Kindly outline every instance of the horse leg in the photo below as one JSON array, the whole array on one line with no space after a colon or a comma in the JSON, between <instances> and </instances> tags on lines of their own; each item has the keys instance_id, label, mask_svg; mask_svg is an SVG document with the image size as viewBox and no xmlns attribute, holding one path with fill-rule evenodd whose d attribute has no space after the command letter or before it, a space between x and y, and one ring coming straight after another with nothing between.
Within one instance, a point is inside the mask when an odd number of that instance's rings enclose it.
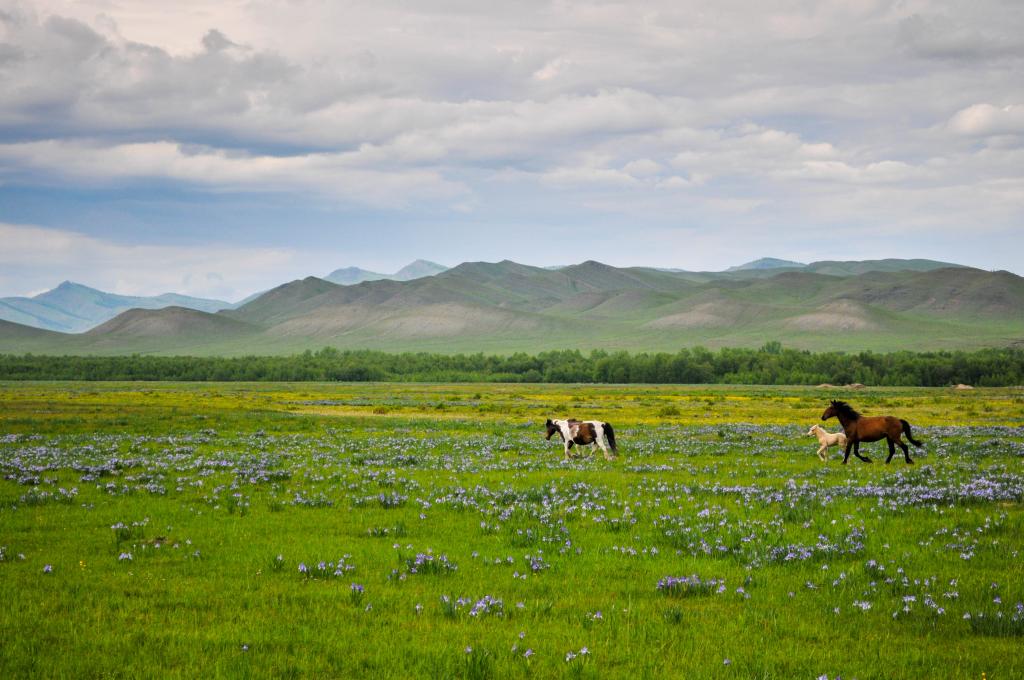
<instances>
[{"instance_id":1,"label":"horse leg","mask_svg":"<svg viewBox=\"0 0 1024 680\"><path fill-rule=\"evenodd\" d=\"M827 461L827 452L828 444L822 444L817 452L818 457L823 461Z\"/></svg>"},{"instance_id":2,"label":"horse leg","mask_svg":"<svg viewBox=\"0 0 1024 680\"><path fill-rule=\"evenodd\" d=\"M598 437L597 443L600 447L606 460L613 460L615 456L611 456L605 444L604 439Z\"/></svg>"},{"instance_id":3,"label":"horse leg","mask_svg":"<svg viewBox=\"0 0 1024 680\"><path fill-rule=\"evenodd\" d=\"M897 442L903 451L905 459L905 464L913 464L914 462L909 455L909 448L905 443L898 439Z\"/></svg>"},{"instance_id":4,"label":"horse leg","mask_svg":"<svg viewBox=\"0 0 1024 680\"><path fill-rule=\"evenodd\" d=\"M568 440L565 444L565 456L567 460L571 458L570 450L572 447L574 442L572 440Z\"/></svg>"},{"instance_id":5,"label":"horse leg","mask_svg":"<svg viewBox=\"0 0 1024 680\"><path fill-rule=\"evenodd\" d=\"M889 452L888 456L886 460L886 464L890 463L895 453L895 446L893 441L891 438L887 438L887 441Z\"/></svg>"},{"instance_id":6,"label":"horse leg","mask_svg":"<svg viewBox=\"0 0 1024 680\"><path fill-rule=\"evenodd\" d=\"M844 457L842 462L843 466L847 464L853 445L853 441L848 441L845 448Z\"/></svg>"},{"instance_id":7,"label":"horse leg","mask_svg":"<svg viewBox=\"0 0 1024 680\"><path fill-rule=\"evenodd\" d=\"M859 440L854 443L854 453L857 458L864 462L871 463L872 461L870 457L862 456L859 452L859 446L860 442Z\"/></svg>"}]
</instances>

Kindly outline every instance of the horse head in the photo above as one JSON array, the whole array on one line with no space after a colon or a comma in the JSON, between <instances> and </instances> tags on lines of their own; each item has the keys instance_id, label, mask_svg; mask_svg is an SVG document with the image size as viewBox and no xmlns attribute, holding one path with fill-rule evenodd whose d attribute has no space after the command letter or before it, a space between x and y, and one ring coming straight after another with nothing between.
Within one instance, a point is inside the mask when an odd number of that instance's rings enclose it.
<instances>
[{"instance_id":1,"label":"horse head","mask_svg":"<svg viewBox=\"0 0 1024 680\"><path fill-rule=\"evenodd\" d=\"M545 424L547 433L546 438L548 441L556 432L560 432L559 426L554 423L551 419L547 419Z\"/></svg>"},{"instance_id":2,"label":"horse head","mask_svg":"<svg viewBox=\"0 0 1024 680\"><path fill-rule=\"evenodd\" d=\"M832 400L828 408L826 409L821 418L823 421L836 416L845 427L846 422L858 420L861 416L854 408L844 401L838 400Z\"/></svg>"},{"instance_id":3,"label":"horse head","mask_svg":"<svg viewBox=\"0 0 1024 680\"><path fill-rule=\"evenodd\" d=\"M817 431L821 429L820 425L815 424L810 427L810 428L806 434L809 435L815 435Z\"/></svg>"}]
</instances>

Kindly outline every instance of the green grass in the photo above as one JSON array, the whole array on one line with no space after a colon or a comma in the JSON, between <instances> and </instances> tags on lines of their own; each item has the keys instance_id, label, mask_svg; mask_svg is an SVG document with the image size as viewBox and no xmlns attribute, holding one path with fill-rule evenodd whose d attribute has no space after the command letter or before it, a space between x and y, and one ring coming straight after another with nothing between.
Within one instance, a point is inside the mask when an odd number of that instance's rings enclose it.
<instances>
[{"instance_id":1,"label":"green grass","mask_svg":"<svg viewBox=\"0 0 1024 680\"><path fill-rule=\"evenodd\" d=\"M646 386L0 383L0 590L0 672L5 677L597 677L850 678L1020 677L1024 621L1012 621L1016 603L1024 599L1022 481L1024 394L1019 390L873 389L842 394L866 413L890 412L910 420L925 445L914 466L884 465L879 444L865 446L875 464L818 462L815 439L803 435L833 394L814 389ZM613 422L622 452L611 464L596 455L563 462L560 443L543 441L543 418L569 414ZM656 586L664 576L725 580L725 593L664 594ZM445 554L458 569L412 574L415 556ZM315 565L341 559L354 570L319 573ZM486 595L502 601L473 616L469 610Z\"/></svg>"}]
</instances>

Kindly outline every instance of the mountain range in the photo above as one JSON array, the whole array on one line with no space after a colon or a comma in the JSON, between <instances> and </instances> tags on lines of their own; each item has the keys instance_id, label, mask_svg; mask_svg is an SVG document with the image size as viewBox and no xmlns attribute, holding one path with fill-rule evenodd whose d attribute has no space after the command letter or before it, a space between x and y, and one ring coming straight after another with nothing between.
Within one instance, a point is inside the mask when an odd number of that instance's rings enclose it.
<instances>
[{"instance_id":1,"label":"mountain range","mask_svg":"<svg viewBox=\"0 0 1024 680\"><path fill-rule=\"evenodd\" d=\"M683 346L757 346L775 339L787 346L819 350L875 350L972 348L1024 344L1024 279L1009 272L993 272L928 260L825 261L806 264L773 259L723 272L692 272L636 267L618 268L592 261L551 270L512 262L467 262L441 272L407 280L377 279L344 286L313 276L283 284L236 306L213 311L174 306L161 309L132 308L80 334L59 333L12 323L0 323L0 352L95 354L143 353L235 355L290 352L327 347L450 352L530 352L566 348L644 351L675 350Z\"/></svg>"},{"instance_id":2,"label":"mountain range","mask_svg":"<svg viewBox=\"0 0 1024 680\"><path fill-rule=\"evenodd\" d=\"M157 309L173 306L179 306L209 312L213 312L232 307L231 303L219 300L204 299L171 293L150 297L124 296L105 292L66 280L53 289L32 297L12 297L0 298L0 319L38 328L69 333L76 333L88 330L130 309Z\"/></svg>"},{"instance_id":3,"label":"mountain range","mask_svg":"<svg viewBox=\"0 0 1024 680\"><path fill-rule=\"evenodd\" d=\"M80 333L94 328L124 312L133 309L159 309L175 306L207 312L215 312L240 306L262 295L266 290L250 296L236 303L213 299L200 298L171 293L148 297L126 296L102 291L69 281L65 281L53 289L32 297L12 297L0 298L0 319L37 328L68 333ZM384 279L406 281L443 272L447 267L425 260L416 260L393 274L380 274L354 267L338 269L324 279L342 285L350 285L364 281Z\"/></svg>"}]
</instances>

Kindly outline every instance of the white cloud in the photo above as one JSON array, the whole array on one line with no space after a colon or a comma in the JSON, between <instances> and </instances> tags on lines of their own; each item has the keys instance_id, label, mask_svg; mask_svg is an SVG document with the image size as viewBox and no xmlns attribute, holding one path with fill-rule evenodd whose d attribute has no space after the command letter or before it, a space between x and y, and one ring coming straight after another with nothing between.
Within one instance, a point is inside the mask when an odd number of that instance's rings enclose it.
<instances>
[{"instance_id":1,"label":"white cloud","mask_svg":"<svg viewBox=\"0 0 1024 680\"><path fill-rule=\"evenodd\" d=\"M1024 134L1024 105L1010 105L998 107L985 103L970 106L959 111L950 118L948 126L951 130L959 134L970 136L985 136L1009 134L1018 135Z\"/></svg>"},{"instance_id":2,"label":"white cloud","mask_svg":"<svg viewBox=\"0 0 1024 680\"><path fill-rule=\"evenodd\" d=\"M909 179L916 173L916 169L905 163L898 161L881 161L857 167L842 161L808 160L795 169L781 172L782 176L816 180L826 180L847 183L890 183L899 182Z\"/></svg>"},{"instance_id":3,"label":"white cloud","mask_svg":"<svg viewBox=\"0 0 1024 680\"><path fill-rule=\"evenodd\" d=\"M66 230L27 225L0 223L0 289L11 295L25 295L51 289L65 278L110 292L129 295L153 295L170 292L235 301L251 293L293 278L307 276L314 267L321 269L331 266L322 255L287 249L235 247L212 244L201 246L137 245L119 243Z\"/></svg>"},{"instance_id":4,"label":"white cloud","mask_svg":"<svg viewBox=\"0 0 1024 680\"><path fill-rule=\"evenodd\" d=\"M579 166L554 169L543 174L542 181L557 185L607 185L625 187L636 185L638 181L632 175L618 170L596 167Z\"/></svg>"},{"instance_id":5,"label":"white cloud","mask_svg":"<svg viewBox=\"0 0 1024 680\"><path fill-rule=\"evenodd\" d=\"M661 173L665 169L661 164L648 158L641 158L629 162L624 165L622 169L628 174L638 178L655 176Z\"/></svg>"}]
</instances>

